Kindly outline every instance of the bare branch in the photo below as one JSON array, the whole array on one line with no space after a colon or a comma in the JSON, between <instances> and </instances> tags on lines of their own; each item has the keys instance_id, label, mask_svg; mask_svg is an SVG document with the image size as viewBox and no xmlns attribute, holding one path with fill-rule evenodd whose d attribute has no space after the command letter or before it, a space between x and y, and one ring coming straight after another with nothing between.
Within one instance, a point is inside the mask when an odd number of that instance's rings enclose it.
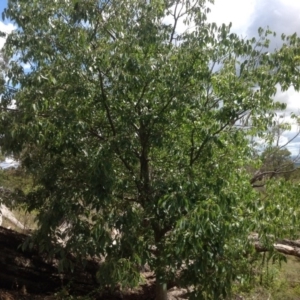
<instances>
[{"instance_id":1,"label":"bare branch","mask_svg":"<svg viewBox=\"0 0 300 300\"><path fill-rule=\"evenodd\" d=\"M170 36L169 44L171 44L173 40L177 25L179 19L179 15L177 16L176 16L178 5L180 1L177 1L176 5L175 6L174 13L173 18L174 16L174 24L171 35Z\"/></svg>"},{"instance_id":2,"label":"bare branch","mask_svg":"<svg viewBox=\"0 0 300 300\"><path fill-rule=\"evenodd\" d=\"M291 173L297 170L297 168L294 168L296 169L285 171L278 171L278 170L262 172L257 173L256 175L251 178L250 183L253 184L257 181L262 180L260 179L266 176L266 175L270 175L270 178L272 178L276 175L284 174L289 173ZM262 184L258 186L260 187L265 185L266 184ZM252 185L253 187L255 186L253 185ZM257 187L256 185L255 187Z\"/></svg>"}]
</instances>

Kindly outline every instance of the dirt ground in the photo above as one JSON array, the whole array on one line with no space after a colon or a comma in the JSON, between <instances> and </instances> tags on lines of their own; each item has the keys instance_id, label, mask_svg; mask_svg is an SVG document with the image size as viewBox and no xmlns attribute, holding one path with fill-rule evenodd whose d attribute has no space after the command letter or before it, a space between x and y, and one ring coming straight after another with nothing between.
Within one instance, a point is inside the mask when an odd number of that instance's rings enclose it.
<instances>
[{"instance_id":1,"label":"dirt ground","mask_svg":"<svg viewBox=\"0 0 300 300\"><path fill-rule=\"evenodd\" d=\"M155 290L154 277L152 272L146 272L142 274L145 277L146 283L137 288L132 290L122 291L117 291L113 293L102 293L102 294L95 292L90 295L90 299L99 300L155 300ZM76 300L86 300L85 295L79 296L70 296L68 292L60 288L57 289L57 292L52 292L48 294L38 294L28 293L24 287L19 289L10 290L4 289L0 289L0 300L60 300L69 299ZM189 299L186 295L187 291L183 289L178 289L174 287L168 291L170 300L178 300Z\"/></svg>"},{"instance_id":2,"label":"dirt ground","mask_svg":"<svg viewBox=\"0 0 300 300\"><path fill-rule=\"evenodd\" d=\"M35 294L31 289L29 293L24 287L12 287L12 289L6 286L8 288L2 288L0 283L0 300L40 300L44 299L48 300L61 299L61 300L68 299L73 300L77 299L86 300L88 296L92 299L99 300L110 300L114 299L119 300L119 299L126 300L155 300L155 280L152 272L149 270L142 273L145 283L137 288L130 290L117 291L113 293L94 292L89 295L84 295L80 296L78 295L74 296L71 291L63 290L61 286L59 286L54 290L52 289L45 293L41 293L37 290ZM25 237L23 231L16 227L4 218L4 222L0 228L7 234L12 234L12 237L20 238L13 244L20 244L21 239ZM188 299L180 296L186 293L186 291L177 289L174 286L170 291L169 296L170 300L177 299ZM3 245L0 240L0 247L3 251ZM9 228L9 231L4 231L4 228ZM5 238L6 242L8 239L6 236ZM15 214L18 214L16 210ZM19 214L17 218L20 218Z\"/></svg>"},{"instance_id":3,"label":"dirt ground","mask_svg":"<svg viewBox=\"0 0 300 300\"><path fill-rule=\"evenodd\" d=\"M94 268L97 262L92 261L85 266L90 269L86 272L80 269L75 272L75 283L74 291L63 288L62 282L57 275L57 266L52 262L47 262L35 247L29 251L24 252L19 247L25 240L27 236L10 229L0 226L0 300L37 300L46 299L50 300L55 299L68 299L73 300L78 299L85 300L89 299L102 300L118 299L129 300L155 300L155 278L150 269L146 269L140 274L144 277L143 284L136 288L131 290L116 291L112 293L101 293L96 291L92 292L98 286L92 283ZM187 291L183 289L179 289L173 287L168 292L170 300L181 299L188 299L186 296ZM77 293L85 293L81 296ZM66 277L65 281L71 280Z\"/></svg>"},{"instance_id":4,"label":"dirt ground","mask_svg":"<svg viewBox=\"0 0 300 300\"><path fill-rule=\"evenodd\" d=\"M76 297L72 297L68 298L68 295L64 296L60 294L56 295L43 295L25 294L21 291L16 291L0 290L0 300L53 300L62 299L60 300L67 299L83 299L81 300L86 299L86 298L78 296ZM136 293L128 294L123 295L123 294L108 295L108 294L100 296L95 296L97 295L91 296L90 300L91 299L100 300L111 300L113 299L118 300L122 299L123 300L139 300L137 299L146 300L154 300L155 298L153 289L149 289L151 290L146 290L144 294L140 294Z\"/></svg>"},{"instance_id":5,"label":"dirt ground","mask_svg":"<svg viewBox=\"0 0 300 300\"><path fill-rule=\"evenodd\" d=\"M101 300L113 300L111 299L120 300L118 299L127 300L151 300L155 298L155 294L154 277L151 272L142 273L145 278L145 283L136 289L123 291L116 291L112 293L106 292L93 292L89 295L90 299ZM6 289L0 289L0 300L39 300L46 299L44 300L71 299L87 299L87 295L72 295L72 291L58 287L56 291L49 291L49 293L37 294L27 292L25 287L15 287L10 290Z\"/></svg>"},{"instance_id":6,"label":"dirt ground","mask_svg":"<svg viewBox=\"0 0 300 300\"><path fill-rule=\"evenodd\" d=\"M155 300L155 288L150 277L146 284L138 288L133 290L123 291L117 291L113 293L102 293L102 294L95 292L90 295L90 299L101 300L137 300ZM80 296L70 296L68 292L58 288L57 292L53 292L46 294L28 294L26 290L22 289L8 290L0 289L0 300L39 300L46 299L44 300L73 299L83 299L87 299L84 295Z\"/></svg>"}]
</instances>

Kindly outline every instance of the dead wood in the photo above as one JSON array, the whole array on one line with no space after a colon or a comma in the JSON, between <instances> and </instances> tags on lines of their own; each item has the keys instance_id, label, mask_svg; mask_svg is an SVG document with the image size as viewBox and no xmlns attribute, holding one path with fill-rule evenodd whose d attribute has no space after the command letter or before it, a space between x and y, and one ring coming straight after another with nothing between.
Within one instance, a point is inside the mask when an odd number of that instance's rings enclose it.
<instances>
[{"instance_id":1,"label":"dead wood","mask_svg":"<svg viewBox=\"0 0 300 300\"><path fill-rule=\"evenodd\" d=\"M86 264L86 268L80 267L76 267L73 273L59 273L57 265L57 261L53 260L49 261L46 256L40 253L37 248L23 251L20 246L28 236L16 232L2 227L0 227L0 288L11 289L24 289L31 293L37 293L52 292L61 289L62 287L70 284L72 291L80 293L84 291L90 291L97 287L97 284L95 280L95 275L99 266L96 262L90 261Z\"/></svg>"},{"instance_id":2,"label":"dead wood","mask_svg":"<svg viewBox=\"0 0 300 300\"><path fill-rule=\"evenodd\" d=\"M278 240L269 247L264 247L260 241L259 236L257 233L252 233L249 237L249 238L253 243L257 252L266 252L271 250L271 247L274 247L275 250L286 255L290 255L292 256L299 257L300 259L300 241L298 240L292 240L286 239Z\"/></svg>"}]
</instances>

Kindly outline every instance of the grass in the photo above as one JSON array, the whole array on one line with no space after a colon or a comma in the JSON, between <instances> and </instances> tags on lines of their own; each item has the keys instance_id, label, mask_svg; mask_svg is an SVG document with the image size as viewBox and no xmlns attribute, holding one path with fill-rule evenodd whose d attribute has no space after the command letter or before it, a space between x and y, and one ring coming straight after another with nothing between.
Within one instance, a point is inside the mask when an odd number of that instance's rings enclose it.
<instances>
[{"instance_id":1,"label":"grass","mask_svg":"<svg viewBox=\"0 0 300 300\"><path fill-rule=\"evenodd\" d=\"M269 264L268 269L264 267L263 271L262 282L259 277L255 279L255 284L252 288L246 285L240 286L236 286L236 290L234 294L240 296L240 299L247 300L300 300L300 259L293 257L289 256L287 259L287 263L282 263L281 268L276 264ZM238 299L237 297L232 299Z\"/></svg>"}]
</instances>

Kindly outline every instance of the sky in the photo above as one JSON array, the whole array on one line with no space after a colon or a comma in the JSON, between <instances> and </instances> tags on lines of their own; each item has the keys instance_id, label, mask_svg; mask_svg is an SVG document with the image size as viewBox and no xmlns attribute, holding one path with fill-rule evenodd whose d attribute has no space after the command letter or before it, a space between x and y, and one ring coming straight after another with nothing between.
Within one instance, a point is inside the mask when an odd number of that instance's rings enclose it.
<instances>
[{"instance_id":1,"label":"sky","mask_svg":"<svg viewBox=\"0 0 300 300\"><path fill-rule=\"evenodd\" d=\"M280 39L281 33L290 34L296 32L300 35L300 0L215 0L215 4L211 6L211 12L208 17L209 21L215 22L219 25L223 23L227 24L232 21L233 26L232 31L247 39L257 35L257 29L260 27L266 28L268 26L273 30L277 32L277 37L273 42L274 47L280 47ZM300 95L291 88L286 92L278 91L276 99L287 104L287 109L285 113L285 120L290 121L289 115L292 111L300 114ZM299 154L300 148L300 135L290 143L288 147L293 156ZM292 125L292 130L284 133L281 139L282 144L286 143L288 139L294 136L298 129L298 125ZM14 28L13 25L7 22L0 21L0 30L8 33ZM7 6L7 0L0 0L0 13ZM0 39L0 48L5 43L4 39Z\"/></svg>"},{"instance_id":2,"label":"sky","mask_svg":"<svg viewBox=\"0 0 300 300\"><path fill-rule=\"evenodd\" d=\"M15 27L6 20L3 23L2 18L1 16L0 18L0 31L7 33L11 32L13 29ZM4 9L7 5L7 0L0 0L0 17ZM1 49L4 44L5 40L1 38L0 39L0 47Z\"/></svg>"},{"instance_id":3,"label":"sky","mask_svg":"<svg viewBox=\"0 0 300 300\"><path fill-rule=\"evenodd\" d=\"M7 5L7 0L0 0L0 9L1 13L3 10Z\"/></svg>"}]
</instances>

